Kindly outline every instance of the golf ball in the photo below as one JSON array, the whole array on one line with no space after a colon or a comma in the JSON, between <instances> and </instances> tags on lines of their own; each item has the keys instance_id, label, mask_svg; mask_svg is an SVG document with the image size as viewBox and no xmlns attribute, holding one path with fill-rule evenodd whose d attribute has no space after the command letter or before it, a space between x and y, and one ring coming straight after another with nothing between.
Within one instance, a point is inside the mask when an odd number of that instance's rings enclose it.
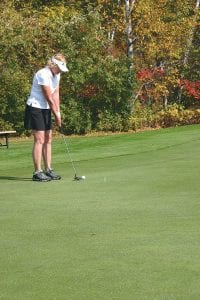
<instances>
[{"instance_id":1,"label":"golf ball","mask_svg":"<svg viewBox=\"0 0 200 300\"><path fill-rule=\"evenodd\" d=\"M83 179L87 178L83 175L82 178Z\"/></svg>"}]
</instances>

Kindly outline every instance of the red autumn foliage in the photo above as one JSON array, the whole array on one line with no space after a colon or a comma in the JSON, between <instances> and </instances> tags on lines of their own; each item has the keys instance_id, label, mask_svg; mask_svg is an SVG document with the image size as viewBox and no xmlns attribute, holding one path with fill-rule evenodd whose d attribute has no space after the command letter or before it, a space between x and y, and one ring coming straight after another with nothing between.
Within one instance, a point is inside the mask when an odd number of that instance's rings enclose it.
<instances>
[{"instance_id":1,"label":"red autumn foliage","mask_svg":"<svg viewBox=\"0 0 200 300\"><path fill-rule=\"evenodd\" d=\"M145 81L157 79L163 76L164 75L164 71L162 67L156 67L158 68L148 69L143 69L139 71L138 71L137 75L137 79L140 81Z\"/></svg>"},{"instance_id":2,"label":"red autumn foliage","mask_svg":"<svg viewBox=\"0 0 200 300\"><path fill-rule=\"evenodd\" d=\"M188 94L196 99L200 100L200 82L192 82L186 79L180 81L180 85L183 86Z\"/></svg>"},{"instance_id":3,"label":"red autumn foliage","mask_svg":"<svg viewBox=\"0 0 200 300\"><path fill-rule=\"evenodd\" d=\"M143 100L144 102L149 100L149 98L159 99L161 95L157 92L155 88L155 84L159 83L160 81L163 77L165 73L163 67L154 67L156 68L148 69L142 69L137 73L136 77L138 81L142 82L142 86L138 96L142 102Z\"/></svg>"}]
</instances>

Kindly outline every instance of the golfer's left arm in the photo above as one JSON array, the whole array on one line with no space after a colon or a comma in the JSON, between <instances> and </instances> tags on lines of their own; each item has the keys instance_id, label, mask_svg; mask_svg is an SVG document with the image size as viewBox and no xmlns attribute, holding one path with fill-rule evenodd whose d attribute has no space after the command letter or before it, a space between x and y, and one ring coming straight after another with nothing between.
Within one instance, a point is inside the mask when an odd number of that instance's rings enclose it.
<instances>
[{"instance_id":1,"label":"golfer's left arm","mask_svg":"<svg viewBox=\"0 0 200 300\"><path fill-rule=\"evenodd\" d=\"M54 97L55 90L53 94L52 94L49 86L44 86L43 84L42 88L44 95L50 107L50 108L54 115L56 120L57 125L60 127L61 127L61 118L60 111L58 109L59 99L58 97L56 101Z\"/></svg>"},{"instance_id":2,"label":"golfer's left arm","mask_svg":"<svg viewBox=\"0 0 200 300\"><path fill-rule=\"evenodd\" d=\"M52 97L54 101L57 113L58 112L60 112L60 103L59 88L59 84L52 95Z\"/></svg>"}]
</instances>

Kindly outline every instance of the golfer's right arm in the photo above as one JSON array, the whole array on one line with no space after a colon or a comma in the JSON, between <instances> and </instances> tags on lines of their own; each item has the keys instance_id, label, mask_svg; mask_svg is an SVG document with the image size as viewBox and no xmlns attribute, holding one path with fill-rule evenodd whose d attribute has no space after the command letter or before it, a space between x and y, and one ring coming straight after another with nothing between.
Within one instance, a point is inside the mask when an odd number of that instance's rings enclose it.
<instances>
[{"instance_id":1,"label":"golfer's right arm","mask_svg":"<svg viewBox=\"0 0 200 300\"><path fill-rule=\"evenodd\" d=\"M50 88L49 86L42 85L42 90L47 101L53 114L54 114L56 122L59 127L61 127L61 116L59 111L57 111L57 106L54 100L53 99Z\"/></svg>"}]
</instances>

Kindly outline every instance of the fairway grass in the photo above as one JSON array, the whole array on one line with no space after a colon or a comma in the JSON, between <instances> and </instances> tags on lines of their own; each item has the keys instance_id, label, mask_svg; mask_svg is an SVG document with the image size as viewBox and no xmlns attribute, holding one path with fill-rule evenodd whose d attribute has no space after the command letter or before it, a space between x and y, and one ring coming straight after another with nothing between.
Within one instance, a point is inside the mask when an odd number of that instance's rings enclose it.
<instances>
[{"instance_id":1,"label":"fairway grass","mask_svg":"<svg viewBox=\"0 0 200 300\"><path fill-rule=\"evenodd\" d=\"M32 182L32 166L31 153L32 141L28 140L15 141L11 140L9 149L0 146L0 300L49 300L53 299L80 300L191 300L200 299L200 135L200 126L191 126L136 133L132 133L94 137L74 137L67 140L79 175L85 175L87 179L79 182L73 181L73 170L66 153L65 146L61 138L55 138L53 145L53 167L62 176L62 180L44 183Z\"/></svg>"}]
</instances>

